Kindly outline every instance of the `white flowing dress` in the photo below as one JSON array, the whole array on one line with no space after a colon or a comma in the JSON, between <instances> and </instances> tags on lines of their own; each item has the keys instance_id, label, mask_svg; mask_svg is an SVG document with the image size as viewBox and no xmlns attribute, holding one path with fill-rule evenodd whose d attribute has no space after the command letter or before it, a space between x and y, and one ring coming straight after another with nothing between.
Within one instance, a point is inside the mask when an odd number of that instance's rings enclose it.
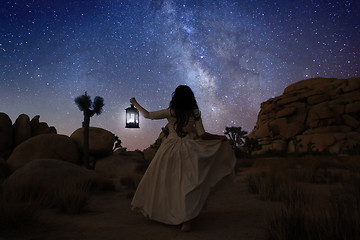
<instances>
[{"instance_id":1,"label":"white flowing dress","mask_svg":"<svg viewBox=\"0 0 360 240\"><path fill-rule=\"evenodd\" d=\"M189 118L189 122L183 129L190 134L182 138L178 136L173 126L176 120L171 114L169 109L165 109L160 111L150 112L149 119L162 119L167 118L169 122L169 135L162 143L139 184L132 201L132 209L140 211L145 216L153 220L172 225L176 225L192 219L199 215L200 211L202 210L212 188L222 179L227 176L234 174L235 158L233 151L227 141L223 142L219 140L204 140L198 139L194 140L190 135L196 133L200 136L205 133L201 118L195 121L193 117Z\"/></svg>"}]
</instances>

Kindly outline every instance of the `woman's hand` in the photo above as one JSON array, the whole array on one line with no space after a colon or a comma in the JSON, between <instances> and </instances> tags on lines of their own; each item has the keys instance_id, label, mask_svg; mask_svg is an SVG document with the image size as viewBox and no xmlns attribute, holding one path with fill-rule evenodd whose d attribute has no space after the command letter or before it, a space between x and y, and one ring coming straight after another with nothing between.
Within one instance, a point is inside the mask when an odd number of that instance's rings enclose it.
<instances>
[{"instance_id":1,"label":"woman's hand","mask_svg":"<svg viewBox=\"0 0 360 240\"><path fill-rule=\"evenodd\" d=\"M134 97L133 96L130 100L130 103L133 104L144 117L144 118L148 118L150 117L149 112L140 105Z\"/></svg>"},{"instance_id":2,"label":"woman's hand","mask_svg":"<svg viewBox=\"0 0 360 240\"><path fill-rule=\"evenodd\" d=\"M135 97L132 97L130 100L130 103L134 105L138 102L136 100Z\"/></svg>"}]
</instances>

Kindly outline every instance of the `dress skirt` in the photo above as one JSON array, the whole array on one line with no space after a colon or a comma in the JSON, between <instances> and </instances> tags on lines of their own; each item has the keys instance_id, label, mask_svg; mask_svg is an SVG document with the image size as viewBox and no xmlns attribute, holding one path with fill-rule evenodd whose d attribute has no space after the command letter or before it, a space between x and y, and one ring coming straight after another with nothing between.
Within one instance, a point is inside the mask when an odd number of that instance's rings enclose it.
<instances>
[{"instance_id":1,"label":"dress skirt","mask_svg":"<svg viewBox=\"0 0 360 240\"><path fill-rule=\"evenodd\" d=\"M232 149L227 141L223 142L216 140L194 140L189 137L179 138L167 138L161 145L140 182L134 196L131 204L133 210L137 210L150 219L167 224L176 225L197 217L203 208L211 190L220 180L229 175L233 175L236 160Z\"/></svg>"}]
</instances>

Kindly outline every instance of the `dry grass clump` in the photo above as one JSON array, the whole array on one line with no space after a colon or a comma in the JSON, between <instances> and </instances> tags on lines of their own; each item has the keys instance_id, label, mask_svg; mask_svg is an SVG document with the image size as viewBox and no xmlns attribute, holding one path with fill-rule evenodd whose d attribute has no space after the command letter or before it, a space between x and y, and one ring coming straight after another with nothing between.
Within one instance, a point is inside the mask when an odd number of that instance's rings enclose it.
<instances>
[{"instance_id":1,"label":"dry grass clump","mask_svg":"<svg viewBox=\"0 0 360 240\"><path fill-rule=\"evenodd\" d=\"M269 219L268 226L268 235L267 239L272 240L316 240L325 239L329 240L348 239L360 239L360 177L351 176L352 181L345 180L338 186L333 191L330 197L327 201L315 203L304 202L296 199L295 204L287 205L283 206L280 211L276 213L273 217Z\"/></svg>"},{"instance_id":2,"label":"dry grass clump","mask_svg":"<svg viewBox=\"0 0 360 240\"><path fill-rule=\"evenodd\" d=\"M56 196L54 200L54 207L58 208L62 212L72 214L78 214L82 212L88 206L90 195L90 190L92 185L91 182L83 182L79 184L64 184L66 187L58 189Z\"/></svg>"},{"instance_id":3,"label":"dry grass clump","mask_svg":"<svg viewBox=\"0 0 360 240\"><path fill-rule=\"evenodd\" d=\"M291 179L292 181L319 184L335 184L340 182L343 180L343 176L351 172L355 173L360 171L360 162L358 156L347 156L343 157L335 156L304 156L306 157L282 158L274 158L268 159L262 158L254 160L253 167L266 172L271 172L278 175L286 175L284 179Z\"/></svg>"},{"instance_id":4,"label":"dry grass clump","mask_svg":"<svg viewBox=\"0 0 360 240\"><path fill-rule=\"evenodd\" d=\"M292 205L296 200L307 201L306 195L302 186L292 178L284 174L282 175L264 171L263 172L251 174L247 177L248 189L250 193L258 194L262 200L269 201L279 201L283 202L287 205Z\"/></svg>"},{"instance_id":5,"label":"dry grass clump","mask_svg":"<svg viewBox=\"0 0 360 240\"><path fill-rule=\"evenodd\" d=\"M325 239L329 240L342 239L360 239L360 175L358 170L359 162L352 159L333 157L327 162L325 158L296 159L287 159L291 162L286 163L286 167L280 165L275 162L275 167L267 162L267 166L262 170L248 175L247 180L249 192L258 194L262 200L279 201L283 203L282 207L273 213L268 222L268 232L267 239L272 240L315 240ZM317 189L321 186L322 190L327 189L325 192L310 192L314 187Z\"/></svg>"},{"instance_id":6,"label":"dry grass clump","mask_svg":"<svg viewBox=\"0 0 360 240\"><path fill-rule=\"evenodd\" d=\"M74 179L66 181L65 179L61 184L55 186L52 184L40 186L29 183L26 187L21 189L23 191L17 191L17 189L5 191L3 195L4 200L9 202L13 202L21 204L29 203L30 202L35 203L43 207L49 207L56 208L65 213L76 214L80 213L87 207L90 196L90 191L94 184L90 181L73 181Z\"/></svg>"}]
</instances>

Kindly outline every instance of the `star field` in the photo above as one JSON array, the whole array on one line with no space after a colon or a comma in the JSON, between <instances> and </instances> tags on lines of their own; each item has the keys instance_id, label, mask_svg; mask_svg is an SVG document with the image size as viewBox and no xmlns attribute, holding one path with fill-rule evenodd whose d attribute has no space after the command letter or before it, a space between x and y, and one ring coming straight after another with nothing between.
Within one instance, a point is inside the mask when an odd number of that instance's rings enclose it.
<instances>
[{"instance_id":1,"label":"star field","mask_svg":"<svg viewBox=\"0 0 360 240\"><path fill-rule=\"evenodd\" d=\"M129 105L129 98L134 97L149 111L167 108L173 91L180 84L186 84L193 89L201 111L205 128L209 132L222 134L226 126L241 126L249 132L255 125L261 102L281 94L284 88L290 84L303 79L315 77L327 77L344 78L360 76L360 5L359 1L309 0L290 1L280 0L224 0L220 1L190 0L117 0L21 1L2 1L0 8L0 111L7 113L14 122L19 114L26 113L31 117L41 115L40 120L57 127L58 133L68 135L81 126L83 118L73 99L87 91L91 97L103 96L105 103L103 114L92 118L90 124L110 130L122 140L122 145L131 149L144 149L154 142L167 120L150 121L140 118L140 129L125 129L125 110Z\"/></svg>"}]
</instances>

